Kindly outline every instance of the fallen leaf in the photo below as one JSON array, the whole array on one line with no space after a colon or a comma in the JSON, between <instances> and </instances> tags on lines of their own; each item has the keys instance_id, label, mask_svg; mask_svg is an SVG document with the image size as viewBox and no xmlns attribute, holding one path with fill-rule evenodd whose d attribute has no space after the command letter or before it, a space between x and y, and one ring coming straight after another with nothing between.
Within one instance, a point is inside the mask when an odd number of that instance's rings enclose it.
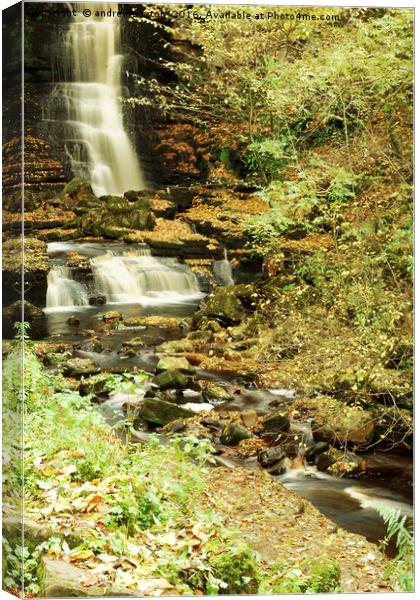
<instances>
[{"instance_id":1,"label":"fallen leaf","mask_svg":"<svg viewBox=\"0 0 420 600\"><path fill-rule=\"evenodd\" d=\"M81 560L85 560L94 556L94 553L90 550L82 550L76 552L70 553L69 558L71 562Z\"/></svg>"}]
</instances>

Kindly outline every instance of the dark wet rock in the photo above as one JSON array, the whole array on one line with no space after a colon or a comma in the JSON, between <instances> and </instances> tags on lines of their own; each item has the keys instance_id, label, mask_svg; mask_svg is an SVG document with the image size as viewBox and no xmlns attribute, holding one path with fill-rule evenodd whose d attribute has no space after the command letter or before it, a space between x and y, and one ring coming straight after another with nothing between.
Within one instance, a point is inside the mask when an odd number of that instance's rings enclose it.
<instances>
[{"instance_id":1,"label":"dark wet rock","mask_svg":"<svg viewBox=\"0 0 420 600\"><path fill-rule=\"evenodd\" d=\"M336 448L331 447L328 451L321 453L318 457L316 463L317 468L321 471L325 471L331 474L338 475L346 475L364 470L364 460L352 452L347 451L347 452L339 450Z\"/></svg>"},{"instance_id":2,"label":"dark wet rock","mask_svg":"<svg viewBox=\"0 0 420 600\"><path fill-rule=\"evenodd\" d=\"M180 389L189 387L190 379L186 375L175 369L170 369L172 370L167 370L160 373L154 377L153 382L158 387L163 390L174 388Z\"/></svg>"},{"instance_id":3,"label":"dark wet rock","mask_svg":"<svg viewBox=\"0 0 420 600\"><path fill-rule=\"evenodd\" d=\"M73 315L69 316L66 321L68 325L74 327L78 327L80 324L80 319Z\"/></svg>"},{"instance_id":4,"label":"dark wet rock","mask_svg":"<svg viewBox=\"0 0 420 600\"><path fill-rule=\"evenodd\" d=\"M101 305L106 304L106 296L102 294L97 294L95 295L90 297L89 300L89 304L92 305Z\"/></svg>"},{"instance_id":5,"label":"dark wet rock","mask_svg":"<svg viewBox=\"0 0 420 600\"><path fill-rule=\"evenodd\" d=\"M156 197L151 200L150 205L151 210L157 217L167 219L174 219L177 211L177 207L175 203L167 199Z\"/></svg>"},{"instance_id":6,"label":"dark wet rock","mask_svg":"<svg viewBox=\"0 0 420 600\"><path fill-rule=\"evenodd\" d=\"M289 464L290 464L289 460L285 457L284 458L278 461L269 467L268 466L267 471L270 475L277 476L285 474L289 468Z\"/></svg>"},{"instance_id":7,"label":"dark wet rock","mask_svg":"<svg viewBox=\"0 0 420 600\"><path fill-rule=\"evenodd\" d=\"M195 371L190 364L186 358L182 357L166 356L162 356L159 360L156 367L156 372L167 371L171 371L176 370L182 372L182 373L193 374L195 373Z\"/></svg>"},{"instance_id":8,"label":"dark wet rock","mask_svg":"<svg viewBox=\"0 0 420 600\"><path fill-rule=\"evenodd\" d=\"M225 426L222 432L220 439L221 443L225 445L234 446L238 445L241 440L252 438L252 434L245 429L234 423L230 423Z\"/></svg>"},{"instance_id":9,"label":"dark wet rock","mask_svg":"<svg viewBox=\"0 0 420 600\"><path fill-rule=\"evenodd\" d=\"M139 415L145 421L158 425L165 425L179 419L191 417L195 415L194 412L172 403L157 399L147 398L144 401L141 407Z\"/></svg>"},{"instance_id":10,"label":"dark wet rock","mask_svg":"<svg viewBox=\"0 0 420 600\"><path fill-rule=\"evenodd\" d=\"M328 449L329 445L327 442L321 441L317 441L319 442L316 442L308 448L305 454L305 456L306 460L310 461L314 461L318 455L324 452Z\"/></svg>"},{"instance_id":11,"label":"dark wet rock","mask_svg":"<svg viewBox=\"0 0 420 600\"><path fill-rule=\"evenodd\" d=\"M86 358L73 358L68 360L67 360L64 366L64 374L71 376L78 376L94 374L100 372L100 369L93 360Z\"/></svg>"},{"instance_id":12,"label":"dark wet rock","mask_svg":"<svg viewBox=\"0 0 420 600\"><path fill-rule=\"evenodd\" d=\"M265 468L271 466L285 458L286 458L286 454L283 448L279 446L275 446L263 451L258 453L258 460L261 466Z\"/></svg>"},{"instance_id":13,"label":"dark wet rock","mask_svg":"<svg viewBox=\"0 0 420 600\"><path fill-rule=\"evenodd\" d=\"M33 339L41 339L47 336L48 334L46 322L42 310L27 301L23 301L18 300L9 306L3 309L3 337L7 339L14 338L17 333L15 326L16 323L22 323L22 316L24 321L29 323L30 327L27 333Z\"/></svg>"},{"instance_id":14,"label":"dark wet rock","mask_svg":"<svg viewBox=\"0 0 420 600\"><path fill-rule=\"evenodd\" d=\"M391 448L402 453L412 453L413 445L413 436L414 432L413 425L413 416L412 411L394 406L396 407L390 407L385 410L379 408L376 422L375 435L374 440L380 443L381 446Z\"/></svg>"},{"instance_id":15,"label":"dark wet rock","mask_svg":"<svg viewBox=\"0 0 420 600\"><path fill-rule=\"evenodd\" d=\"M270 433L274 434L282 432L288 431L290 427L290 421L288 415L286 411L281 410L269 415L262 420L263 427L265 433Z\"/></svg>"},{"instance_id":16,"label":"dark wet rock","mask_svg":"<svg viewBox=\"0 0 420 600\"><path fill-rule=\"evenodd\" d=\"M186 208L191 206L193 199L197 192L195 187L189 187L181 185L174 185L167 188L167 196L177 207L182 208ZM165 194L160 197L165 197Z\"/></svg>"}]
</instances>

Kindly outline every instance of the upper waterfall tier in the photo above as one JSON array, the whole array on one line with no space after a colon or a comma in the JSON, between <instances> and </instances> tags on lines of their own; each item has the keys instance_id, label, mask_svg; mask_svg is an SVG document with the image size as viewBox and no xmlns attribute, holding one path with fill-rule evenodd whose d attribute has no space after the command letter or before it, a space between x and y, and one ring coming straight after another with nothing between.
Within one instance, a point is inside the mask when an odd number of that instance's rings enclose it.
<instances>
[{"instance_id":1,"label":"upper waterfall tier","mask_svg":"<svg viewBox=\"0 0 420 600\"><path fill-rule=\"evenodd\" d=\"M66 150L69 155L75 176L88 177L97 196L109 194L121 195L128 190L140 190L146 187L134 148L124 127L120 98L122 94L121 77L123 57L120 52L120 17L94 15L111 9L118 10L118 4L77 4L77 16L72 17L68 30L65 35L63 65L64 81L57 84L53 94L53 99L62 103L67 114L66 138ZM92 17L83 16L83 8L91 8Z\"/></svg>"}]
</instances>

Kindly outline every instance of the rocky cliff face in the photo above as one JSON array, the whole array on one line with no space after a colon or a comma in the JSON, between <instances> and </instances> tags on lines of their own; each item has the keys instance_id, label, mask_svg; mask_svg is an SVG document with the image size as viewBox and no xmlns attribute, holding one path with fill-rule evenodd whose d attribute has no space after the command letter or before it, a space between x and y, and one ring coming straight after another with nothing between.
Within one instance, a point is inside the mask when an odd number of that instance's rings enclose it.
<instances>
[{"instance_id":1,"label":"rocky cliff face","mask_svg":"<svg viewBox=\"0 0 420 600\"><path fill-rule=\"evenodd\" d=\"M134 143L148 182L152 187L172 184L193 182L203 179L207 173L206 163L197 141L200 132L195 125L170 118L161 107L156 89L162 86L175 86L177 82L174 72L164 66L164 62L177 60L177 45L184 43L172 40L168 47L169 34L160 30L158 36L155 28L146 22L140 24L124 15L121 19L122 46L126 59L123 82L125 125ZM72 176L70 162L64 146L64 137L61 123L65 118L62 107L48 102L53 87L62 70L62 59L59 41L67 26L68 19L44 15L41 11L55 7L50 3L25 4L24 109L25 183L27 191L56 193ZM8 15L6 28L4 76L3 148L4 158L4 176L3 189L6 197L18 191L21 180L21 98L22 94L19 28L19 9ZM132 10L133 15L142 17L144 6L124 4L125 11ZM126 101L133 97L137 102ZM53 120L46 119L49 113Z\"/></svg>"}]
</instances>

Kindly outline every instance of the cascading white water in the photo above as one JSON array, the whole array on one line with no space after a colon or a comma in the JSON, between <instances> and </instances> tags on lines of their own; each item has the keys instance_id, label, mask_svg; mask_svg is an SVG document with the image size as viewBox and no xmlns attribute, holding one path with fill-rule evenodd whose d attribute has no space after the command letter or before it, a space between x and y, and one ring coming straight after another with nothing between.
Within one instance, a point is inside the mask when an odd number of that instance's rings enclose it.
<instances>
[{"instance_id":1,"label":"cascading white water","mask_svg":"<svg viewBox=\"0 0 420 600\"><path fill-rule=\"evenodd\" d=\"M213 270L215 274L218 283L222 285L234 285L232 266L228 258L227 250L225 247L224 252L224 260L216 261L213 265Z\"/></svg>"},{"instance_id":2,"label":"cascading white water","mask_svg":"<svg viewBox=\"0 0 420 600\"><path fill-rule=\"evenodd\" d=\"M179 304L197 301L203 297L196 275L187 267L178 263L175 259L153 257L148 246L139 246L122 252L120 248L114 251L102 249L103 253L99 254L101 250L97 245L66 242L49 244L48 251L50 255L58 254L60 261L67 252L75 251L90 258L93 276L93 285L86 286L82 283L75 281L68 266L54 265L49 271L46 308L48 312L73 307L89 307L89 292L93 295L99 293L104 295L107 304L139 304L143 306Z\"/></svg>"},{"instance_id":3,"label":"cascading white water","mask_svg":"<svg viewBox=\"0 0 420 600\"><path fill-rule=\"evenodd\" d=\"M185 269L174 260L168 259L162 260L148 255L144 249L141 255L129 252L122 256L115 256L111 253L91 259L96 289L106 296L108 302L115 303L140 303L145 304L156 303L160 301L166 303L182 301L188 298L201 298L201 294L197 279L194 273Z\"/></svg>"},{"instance_id":4,"label":"cascading white water","mask_svg":"<svg viewBox=\"0 0 420 600\"><path fill-rule=\"evenodd\" d=\"M48 283L46 305L46 309L53 309L78 306L84 306L89 304L87 292L83 284L78 282L73 279L69 267L59 265L52 268L48 275Z\"/></svg>"},{"instance_id":5,"label":"cascading white water","mask_svg":"<svg viewBox=\"0 0 420 600\"><path fill-rule=\"evenodd\" d=\"M134 148L124 128L120 98L122 94L121 81L121 73L123 57L120 53L120 16L106 16L107 11L118 11L118 5L111 3L83 4L77 3L77 15L72 17L64 42L64 71L66 81L57 85L53 95L63 101L68 120L68 136L66 148L71 160L74 174L83 177L87 175L97 196L109 194L121 195L128 190L140 190L145 188L145 184ZM82 16L85 9L91 9L91 17Z\"/></svg>"}]
</instances>

